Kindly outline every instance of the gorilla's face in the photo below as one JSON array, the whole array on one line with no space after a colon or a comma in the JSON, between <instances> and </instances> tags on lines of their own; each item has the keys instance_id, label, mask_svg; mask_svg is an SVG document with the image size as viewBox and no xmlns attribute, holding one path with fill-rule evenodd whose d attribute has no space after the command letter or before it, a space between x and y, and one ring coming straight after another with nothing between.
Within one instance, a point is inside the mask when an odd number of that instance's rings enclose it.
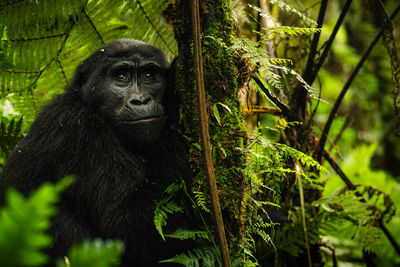
<instances>
[{"instance_id":1,"label":"gorilla's face","mask_svg":"<svg viewBox=\"0 0 400 267\"><path fill-rule=\"evenodd\" d=\"M87 81L82 87L84 100L96 109L105 119L111 123L116 134L125 145L140 147L153 143L158 137L163 128L166 118L164 103L164 96L167 86L167 77L169 69L169 64L164 54L158 49L148 44L132 40L118 40L102 47L86 60L83 63L77 73L78 77L80 69L87 77Z\"/></svg>"}]
</instances>

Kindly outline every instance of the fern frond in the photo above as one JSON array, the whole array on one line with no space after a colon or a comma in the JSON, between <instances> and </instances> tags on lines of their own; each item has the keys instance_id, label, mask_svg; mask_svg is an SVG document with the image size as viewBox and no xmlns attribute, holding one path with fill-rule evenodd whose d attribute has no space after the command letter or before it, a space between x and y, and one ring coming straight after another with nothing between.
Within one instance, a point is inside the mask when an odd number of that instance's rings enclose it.
<instances>
[{"instance_id":1,"label":"fern frond","mask_svg":"<svg viewBox=\"0 0 400 267\"><path fill-rule=\"evenodd\" d=\"M275 146L282 150L286 154L296 159L303 165L309 167L314 167L318 169L320 171L328 173L328 170L322 166L315 160L311 157L295 149L284 144L279 143L275 143L274 146Z\"/></svg>"},{"instance_id":2,"label":"fern frond","mask_svg":"<svg viewBox=\"0 0 400 267\"><path fill-rule=\"evenodd\" d=\"M200 239L208 239L208 233L205 231L198 230L194 230L178 228L174 233L170 234L165 234L164 236L168 237L182 240L193 239L193 240Z\"/></svg>"},{"instance_id":3,"label":"fern frond","mask_svg":"<svg viewBox=\"0 0 400 267\"><path fill-rule=\"evenodd\" d=\"M42 250L51 244L51 238L45 233L50 226L50 217L56 213L56 204L62 191L72 182L72 178L66 178L54 185L49 183L45 184L25 198L13 188L9 188L6 192L6 205L0 211L0 266L40 266L46 263L48 257L44 254Z\"/></svg>"},{"instance_id":4,"label":"fern frond","mask_svg":"<svg viewBox=\"0 0 400 267\"><path fill-rule=\"evenodd\" d=\"M9 155L10 153L19 142L22 137L21 129L22 127L23 118L22 117L17 121L13 117L7 126L5 122L0 122L0 154L2 154L5 156Z\"/></svg>"},{"instance_id":5,"label":"fern frond","mask_svg":"<svg viewBox=\"0 0 400 267\"><path fill-rule=\"evenodd\" d=\"M211 212L209 208L207 206L209 202L206 198L205 194L203 192L199 191L194 191L194 197L196 201L197 206L199 207L206 212L209 213Z\"/></svg>"},{"instance_id":6,"label":"fern frond","mask_svg":"<svg viewBox=\"0 0 400 267\"><path fill-rule=\"evenodd\" d=\"M153 221L157 230L161 237L165 240L165 236L162 228L167 225L167 222L168 214L172 214L180 212L183 213L183 208L175 202L173 201L169 201L165 199L164 199L158 203L155 209L154 214Z\"/></svg>"},{"instance_id":7,"label":"fern frond","mask_svg":"<svg viewBox=\"0 0 400 267\"><path fill-rule=\"evenodd\" d=\"M183 253L177 255L170 259L160 261L160 263L177 263L182 264L186 266L200 266L200 262L202 266L209 266L211 267L216 266L220 266L221 264L218 252L217 252L213 249L210 247L206 247L208 248L190 250Z\"/></svg>"},{"instance_id":8,"label":"fern frond","mask_svg":"<svg viewBox=\"0 0 400 267\"><path fill-rule=\"evenodd\" d=\"M168 1L135 0L137 1L129 1L131 12L129 21L130 25L143 25L138 27L131 27L131 35L133 38L142 40L150 43L160 48L163 48L165 53L170 59L177 54L177 44L175 40L172 25L169 24L162 15L162 13L168 6Z\"/></svg>"},{"instance_id":9,"label":"fern frond","mask_svg":"<svg viewBox=\"0 0 400 267\"><path fill-rule=\"evenodd\" d=\"M260 16L263 17L264 17L270 21L273 22L274 25L278 26L279 24L276 18L265 12L265 11L258 7L250 4L247 4L249 7L257 11Z\"/></svg>"},{"instance_id":10,"label":"fern frond","mask_svg":"<svg viewBox=\"0 0 400 267\"><path fill-rule=\"evenodd\" d=\"M286 38L290 36L311 35L317 32L321 32L321 28L314 28L298 27L281 26L277 27L263 28L266 33L266 35L261 35L263 39L269 39L271 34L277 34L282 38Z\"/></svg>"},{"instance_id":11,"label":"fern frond","mask_svg":"<svg viewBox=\"0 0 400 267\"><path fill-rule=\"evenodd\" d=\"M305 22L311 25L316 26L317 24L318 23L314 20L304 15L303 13L292 6L281 0L270 0L271 4L277 4L278 7L283 11L290 13L295 14Z\"/></svg>"}]
</instances>

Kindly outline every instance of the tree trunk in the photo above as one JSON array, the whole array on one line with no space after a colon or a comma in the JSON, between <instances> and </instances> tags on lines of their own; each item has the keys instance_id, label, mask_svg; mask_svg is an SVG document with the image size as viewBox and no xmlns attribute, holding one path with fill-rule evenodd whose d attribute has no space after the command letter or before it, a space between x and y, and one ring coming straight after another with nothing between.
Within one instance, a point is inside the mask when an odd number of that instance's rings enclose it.
<instances>
[{"instance_id":1,"label":"tree trunk","mask_svg":"<svg viewBox=\"0 0 400 267\"><path fill-rule=\"evenodd\" d=\"M240 212L241 202L239 193L243 186L243 171L246 159L243 153L236 148L242 148L247 139L247 135L244 125L241 107L238 97L238 89L234 69L234 63L232 55L228 50L233 34L233 22L231 16L231 6L229 0L205 0L200 2L200 17L204 79L206 93L209 130L216 178L226 231L228 238L236 237L239 232L240 224L236 218ZM191 1L182 1L175 2L174 11L174 23L175 37L178 43L179 53L176 65L176 89L182 104L180 114L186 135L190 143L190 160L194 170L193 185L204 192L208 192L205 180L206 174L201 149L199 108L195 75L193 35L192 30Z\"/></svg>"}]
</instances>

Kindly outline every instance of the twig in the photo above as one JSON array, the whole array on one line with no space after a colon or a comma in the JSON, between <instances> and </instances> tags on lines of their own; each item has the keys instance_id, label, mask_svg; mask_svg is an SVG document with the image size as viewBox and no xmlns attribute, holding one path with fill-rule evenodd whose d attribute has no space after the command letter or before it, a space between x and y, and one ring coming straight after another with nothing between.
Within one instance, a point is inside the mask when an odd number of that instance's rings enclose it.
<instances>
[{"instance_id":1,"label":"twig","mask_svg":"<svg viewBox=\"0 0 400 267\"><path fill-rule=\"evenodd\" d=\"M315 66L311 71L311 73L308 81L306 80L311 86L315 79L317 75L326 58L338 31L339 30L348 11L351 5L352 1L353 0L347 0L336 23L334 28L328 40L325 45L323 52Z\"/></svg>"},{"instance_id":2,"label":"twig","mask_svg":"<svg viewBox=\"0 0 400 267\"><path fill-rule=\"evenodd\" d=\"M383 33L384 29L382 28L378 33L370 44L350 76L343 87L338 97L335 102L327 121L322 132L318 146L316 150L315 157L318 162L321 162L323 152L329 131L335 116L340 105L343 100L346 93L361 68L363 64ZM395 17L400 10L400 3L392 14L391 13L390 20L391 20Z\"/></svg>"},{"instance_id":3,"label":"twig","mask_svg":"<svg viewBox=\"0 0 400 267\"><path fill-rule=\"evenodd\" d=\"M201 129L202 149L205 162L210 194L216 225L217 234L222 258L223 266L227 267L231 266L229 253L221 210L215 176L211 151L210 139L208 127L208 120L206 108L206 103L203 68L202 53L200 31L200 19L199 0L192 0L192 22L194 41L195 69L196 82L197 82L200 117Z\"/></svg>"},{"instance_id":4,"label":"twig","mask_svg":"<svg viewBox=\"0 0 400 267\"><path fill-rule=\"evenodd\" d=\"M391 243L398 255L400 255L400 247L396 240L386 227L381 219L380 221L379 219L379 225L381 229L389 240L390 244Z\"/></svg>"},{"instance_id":5,"label":"twig","mask_svg":"<svg viewBox=\"0 0 400 267\"><path fill-rule=\"evenodd\" d=\"M284 114L289 114L290 110L289 109L286 105L279 101L279 99L272 95L270 92L264 85L258 77L253 76L250 78L252 78L266 95L282 112Z\"/></svg>"},{"instance_id":6,"label":"twig","mask_svg":"<svg viewBox=\"0 0 400 267\"><path fill-rule=\"evenodd\" d=\"M332 167L335 171L341 178L345 183L350 190L355 190L356 188L356 187L345 174L338 165L333 157L332 157L328 151L324 151L324 157Z\"/></svg>"}]
</instances>

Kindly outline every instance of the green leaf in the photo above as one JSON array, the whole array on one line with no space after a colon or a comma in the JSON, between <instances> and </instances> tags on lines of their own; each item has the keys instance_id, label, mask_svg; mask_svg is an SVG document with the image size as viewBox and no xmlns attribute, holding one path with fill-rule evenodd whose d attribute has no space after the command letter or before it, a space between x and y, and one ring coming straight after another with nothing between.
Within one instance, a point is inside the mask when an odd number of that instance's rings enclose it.
<instances>
[{"instance_id":1,"label":"green leaf","mask_svg":"<svg viewBox=\"0 0 400 267\"><path fill-rule=\"evenodd\" d=\"M72 182L72 178L65 178L56 184L45 183L35 191L27 198L25 198L13 188L9 188L6 193L6 200L5 207L0 210L0 266L40 266L46 263L49 258L44 254L42 250L51 244L51 238L46 232L50 226L50 217L56 214L56 203L58 202L60 193Z\"/></svg>"},{"instance_id":2,"label":"green leaf","mask_svg":"<svg viewBox=\"0 0 400 267\"><path fill-rule=\"evenodd\" d=\"M217 121L220 126L221 126L221 120L218 109L217 104L214 104L213 107L213 113L214 117Z\"/></svg>"},{"instance_id":3,"label":"green leaf","mask_svg":"<svg viewBox=\"0 0 400 267\"><path fill-rule=\"evenodd\" d=\"M165 240L165 236L162 229L167 223L168 214L178 213L179 212L183 213L183 209L180 205L173 201L171 201L167 198L162 200L158 203L154 212L154 214L153 221L157 230L161 237Z\"/></svg>"},{"instance_id":4,"label":"green leaf","mask_svg":"<svg viewBox=\"0 0 400 267\"><path fill-rule=\"evenodd\" d=\"M120 263L119 259L122 254L124 250L124 246L123 242L119 241L115 241L109 240L104 241L97 239L93 241L84 241L83 244L77 245L72 246L69 252L69 257L65 257L64 261L59 260L57 263L57 267L107 267L116 266Z\"/></svg>"}]
</instances>

